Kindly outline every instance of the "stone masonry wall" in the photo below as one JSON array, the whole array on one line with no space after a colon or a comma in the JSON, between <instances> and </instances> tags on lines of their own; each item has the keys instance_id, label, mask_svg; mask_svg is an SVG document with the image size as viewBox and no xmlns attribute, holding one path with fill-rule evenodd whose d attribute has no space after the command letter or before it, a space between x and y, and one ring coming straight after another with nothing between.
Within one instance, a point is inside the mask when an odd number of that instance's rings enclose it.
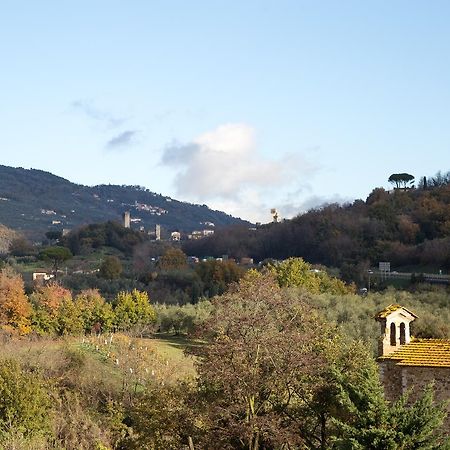
<instances>
[{"instance_id":1,"label":"stone masonry wall","mask_svg":"<svg viewBox=\"0 0 450 450\"><path fill-rule=\"evenodd\" d=\"M392 361L387 360L380 362L380 377L385 389L385 396L389 401L393 401L403 394L407 389L411 389L409 400L412 402L416 401L422 394L426 386L434 381L435 400L438 402L450 400L450 368L405 366L398 366ZM450 403L447 407L449 414L444 424L450 435Z\"/></svg>"}]
</instances>

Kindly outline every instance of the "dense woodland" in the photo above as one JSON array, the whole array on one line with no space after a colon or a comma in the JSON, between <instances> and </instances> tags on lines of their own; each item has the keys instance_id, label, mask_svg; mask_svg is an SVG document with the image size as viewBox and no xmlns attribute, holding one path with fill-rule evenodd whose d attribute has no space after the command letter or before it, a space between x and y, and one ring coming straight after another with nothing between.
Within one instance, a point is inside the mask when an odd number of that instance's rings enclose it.
<instances>
[{"instance_id":1,"label":"dense woodland","mask_svg":"<svg viewBox=\"0 0 450 450\"><path fill-rule=\"evenodd\" d=\"M333 204L314 209L291 220L262 226L256 229L241 227L227 228L204 240L186 243L183 248L186 253L201 256L219 256L226 254L237 258L248 256L260 261L270 258L283 259L293 256L299 256L310 262L340 268L345 279L357 281L360 274L380 261L390 261L393 267L412 266L429 266L446 270L450 269L450 173L438 175L421 180L416 188L396 188L389 192L381 188L375 188L365 201L360 200L344 205Z\"/></svg>"}]
</instances>

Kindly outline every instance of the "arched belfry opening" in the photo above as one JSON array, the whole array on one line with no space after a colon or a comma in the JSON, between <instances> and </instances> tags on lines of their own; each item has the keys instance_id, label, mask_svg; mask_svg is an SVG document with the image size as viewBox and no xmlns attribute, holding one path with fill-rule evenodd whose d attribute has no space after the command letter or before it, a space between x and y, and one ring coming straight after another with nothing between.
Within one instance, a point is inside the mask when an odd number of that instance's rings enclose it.
<instances>
[{"instance_id":1,"label":"arched belfry opening","mask_svg":"<svg viewBox=\"0 0 450 450\"><path fill-rule=\"evenodd\" d=\"M399 338L400 342L400 345L404 345L406 342L406 338L405 334L406 330L406 327L404 322L403 322L401 323L400 324L400 334Z\"/></svg>"},{"instance_id":2,"label":"arched belfry opening","mask_svg":"<svg viewBox=\"0 0 450 450\"><path fill-rule=\"evenodd\" d=\"M415 314L400 305L393 304L395 305L390 305L376 315L376 320L380 323L381 331L381 336L379 342L379 356L384 356L397 350L400 346L408 344L411 340L410 331L410 323L418 317Z\"/></svg>"},{"instance_id":3,"label":"arched belfry opening","mask_svg":"<svg viewBox=\"0 0 450 450\"><path fill-rule=\"evenodd\" d=\"M396 330L396 326L395 323L391 323L390 328L390 345L392 346L396 346L397 342Z\"/></svg>"}]
</instances>

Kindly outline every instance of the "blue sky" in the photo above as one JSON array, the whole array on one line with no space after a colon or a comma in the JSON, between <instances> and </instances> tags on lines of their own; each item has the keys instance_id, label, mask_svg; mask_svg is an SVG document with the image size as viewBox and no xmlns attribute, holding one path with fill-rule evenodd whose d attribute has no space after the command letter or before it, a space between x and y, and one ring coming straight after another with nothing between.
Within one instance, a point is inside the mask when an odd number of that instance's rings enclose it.
<instances>
[{"instance_id":1,"label":"blue sky","mask_svg":"<svg viewBox=\"0 0 450 450\"><path fill-rule=\"evenodd\" d=\"M250 1L132 1L97 0L70 2L5 0L0 7L0 164L44 169L81 184L138 184L179 199L202 203L251 220L269 221L269 209L276 206L285 218L324 202L365 198L375 186L388 187L387 178L392 172L409 172L418 177L450 169L450 3L446 1Z\"/></svg>"}]
</instances>

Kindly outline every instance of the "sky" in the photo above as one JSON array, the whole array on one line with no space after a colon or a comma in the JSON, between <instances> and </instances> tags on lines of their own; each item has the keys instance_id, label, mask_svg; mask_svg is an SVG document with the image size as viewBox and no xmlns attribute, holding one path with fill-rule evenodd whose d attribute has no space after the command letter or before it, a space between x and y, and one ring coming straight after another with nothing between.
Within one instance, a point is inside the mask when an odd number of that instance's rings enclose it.
<instances>
[{"instance_id":1,"label":"sky","mask_svg":"<svg viewBox=\"0 0 450 450\"><path fill-rule=\"evenodd\" d=\"M450 168L450 1L383 0L351 1L260 0L188 1L116 0L38 1L4 0L0 4L0 164L45 170L80 184L137 184L176 199L200 203L252 221L269 222L271 208L278 208L282 217L291 217L321 204L365 199L375 186L389 188L388 178L391 173L408 172L417 178Z\"/></svg>"}]
</instances>

